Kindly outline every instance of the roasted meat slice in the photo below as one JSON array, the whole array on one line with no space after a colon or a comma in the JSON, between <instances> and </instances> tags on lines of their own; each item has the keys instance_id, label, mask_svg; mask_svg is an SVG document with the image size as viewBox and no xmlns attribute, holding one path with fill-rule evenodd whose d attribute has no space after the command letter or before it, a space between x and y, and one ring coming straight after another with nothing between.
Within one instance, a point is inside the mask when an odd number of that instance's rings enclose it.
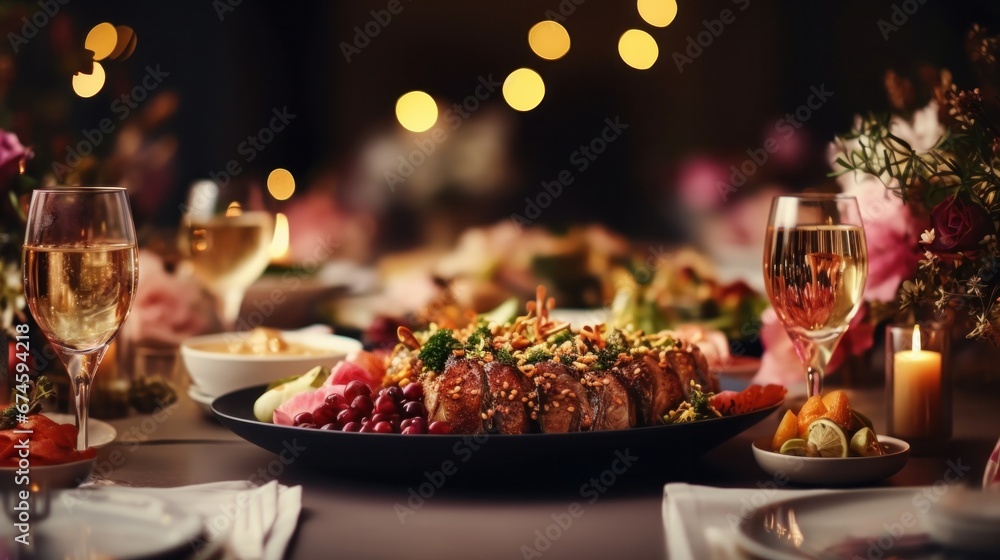
<instances>
[{"instance_id":1,"label":"roasted meat slice","mask_svg":"<svg viewBox=\"0 0 1000 560\"><path fill-rule=\"evenodd\" d=\"M486 409L486 398L484 394L485 373L481 361L451 356L446 363L443 372L425 381L425 403L428 413L428 422L445 421L449 423L454 433L467 434L479 434L484 432L484 428L482 415Z\"/></svg>"},{"instance_id":2,"label":"roasted meat slice","mask_svg":"<svg viewBox=\"0 0 1000 560\"><path fill-rule=\"evenodd\" d=\"M536 365L533 376L539 396L538 409L538 420L542 433L562 433L589 430L593 423L593 413L587 392L574 371L561 363L547 360Z\"/></svg>"},{"instance_id":3,"label":"roasted meat slice","mask_svg":"<svg viewBox=\"0 0 1000 560\"><path fill-rule=\"evenodd\" d=\"M718 392L720 389L717 377L709 370L707 361L701 352L696 346L689 345L685 348L680 348L663 351L666 365L675 372L681 383L685 398L690 395L692 381L701 386L704 391Z\"/></svg>"},{"instance_id":4,"label":"roasted meat slice","mask_svg":"<svg viewBox=\"0 0 1000 560\"><path fill-rule=\"evenodd\" d=\"M622 360L612 369L623 381L632 393L636 404L638 425L654 425L660 423L663 415L680 404L684 399L685 395L680 378L669 367L665 368L661 367L655 358L649 355L635 357L629 360Z\"/></svg>"},{"instance_id":5,"label":"roasted meat slice","mask_svg":"<svg viewBox=\"0 0 1000 560\"><path fill-rule=\"evenodd\" d=\"M487 417L484 422L486 431L490 433L511 434L521 434L531 432L531 423L527 403L533 387L520 372L511 366L489 361L484 367L487 387Z\"/></svg>"},{"instance_id":6,"label":"roasted meat slice","mask_svg":"<svg viewBox=\"0 0 1000 560\"><path fill-rule=\"evenodd\" d=\"M612 430L630 428L636 426L636 410L631 393L619 377L612 372L604 371L595 371L586 373L584 380L584 384L587 388L593 413L593 424L590 430Z\"/></svg>"}]
</instances>

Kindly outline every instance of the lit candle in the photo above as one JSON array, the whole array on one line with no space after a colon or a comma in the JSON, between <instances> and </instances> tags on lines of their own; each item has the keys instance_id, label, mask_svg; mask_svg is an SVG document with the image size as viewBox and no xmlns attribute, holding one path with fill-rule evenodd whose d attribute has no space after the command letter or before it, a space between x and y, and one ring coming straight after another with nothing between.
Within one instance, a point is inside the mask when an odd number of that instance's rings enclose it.
<instances>
[{"instance_id":1,"label":"lit candle","mask_svg":"<svg viewBox=\"0 0 1000 560\"><path fill-rule=\"evenodd\" d=\"M912 349L899 351L894 354L893 395L893 411L894 433L904 437L929 437L936 433L942 420L941 399L942 354L938 352L921 350L920 330L918 325L913 329Z\"/></svg>"}]
</instances>

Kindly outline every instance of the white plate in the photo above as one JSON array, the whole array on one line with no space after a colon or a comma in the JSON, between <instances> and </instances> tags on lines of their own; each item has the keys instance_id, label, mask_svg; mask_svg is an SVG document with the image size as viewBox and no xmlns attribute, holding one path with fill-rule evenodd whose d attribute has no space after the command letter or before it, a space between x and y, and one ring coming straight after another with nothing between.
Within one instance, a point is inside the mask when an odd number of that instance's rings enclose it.
<instances>
[{"instance_id":1,"label":"white plate","mask_svg":"<svg viewBox=\"0 0 1000 560\"><path fill-rule=\"evenodd\" d=\"M737 542L742 549L757 557L779 560L795 560L821 558L890 558L894 556L909 558L933 557L934 551L941 552L930 541L920 520L920 512L932 503L924 494L928 488L895 488L827 493L788 500L761 507L742 523L737 534Z\"/></svg>"},{"instance_id":2,"label":"white plate","mask_svg":"<svg viewBox=\"0 0 1000 560\"><path fill-rule=\"evenodd\" d=\"M774 476L786 478L793 483L828 486L849 486L876 482L889 477L901 470L909 458L909 444L902 440L883 435L877 435L879 442L885 446L887 453L881 456L835 458L790 456L770 451L771 435L761 438L753 442L752 447L754 457L761 469Z\"/></svg>"},{"instance_id":3,"label":"white plate","mask_svg":"<svg viewBox=\"0 0 1000 560\"><path fill-rule=\"evenodd\" d=\"M33 558L112 558L125 559L146 557L189 548L202 531L202 524L197 515L184 512L158 499L133 493L116 492L112 489L105 488L94 490L65 490L52 493L50 504L50 514L46 519L33 518L30 524ZM16 531L11 523L3 523L0 532L7 543L12 543ZM38 512L39 503L34 511Z\"/></svg>"},{"instance_id":4,"label":"white plate","mask_svg":"<svg viewBox=\"0 0 1000 560\"><path fill-rule=\"evenodd\" d=\"M212 415L211 408L211 404L215 397L207 395L200 391L197 387L192 385L188 391L188 396L207 414Z\"/></svg>"},{"instance_id":5,"label":"white plate","mask_svg":"<svg viewBox=\"0 0 1000 560\"><path fill-rule=\"evenodd\" d=\"M106 422L92 418L88 418L88 444L92 447L99 449L113 442L117 436L117 430L110 424ZM41 413L56 422L62 424L75 424L75 416L70 414L47 412Z\"/></svg>"}]
</instances>

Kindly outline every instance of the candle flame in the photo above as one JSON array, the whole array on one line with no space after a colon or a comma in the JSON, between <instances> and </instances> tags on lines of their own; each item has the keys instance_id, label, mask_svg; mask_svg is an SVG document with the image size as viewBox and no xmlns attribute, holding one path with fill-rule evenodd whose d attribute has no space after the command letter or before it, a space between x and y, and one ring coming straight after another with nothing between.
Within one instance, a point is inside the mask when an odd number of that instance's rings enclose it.
<instances>
[{"instance_id":1,"label":"candle flame","mask_svg":"<svg viewBox=\"0 0 1000 560\"><path fill-rule=\"evenodd\" d=\"M912 352L919 352L921 349L921 344L920 329L919 325L915 325L914 328L912 338Z\"/></svg>"}]
</instances>

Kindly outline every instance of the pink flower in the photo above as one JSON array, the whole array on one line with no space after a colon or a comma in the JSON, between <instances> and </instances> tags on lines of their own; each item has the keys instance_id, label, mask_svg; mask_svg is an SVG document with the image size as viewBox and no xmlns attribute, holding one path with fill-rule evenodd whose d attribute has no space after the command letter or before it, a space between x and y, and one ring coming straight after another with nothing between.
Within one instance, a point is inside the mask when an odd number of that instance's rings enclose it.
<instances>
[{"instance_id":1,"label":"pink flower","mask_svg":"<svg viewBox=\"0 0 1000 560\"><path fill-rule=\"evenodd\" d=\"M844 193L855 196L858 200L867 241L869 265L868 275L864 295L865 301L895 301L901 281L913 277L923 252L917 242L924 225L913 216L908 206L876 177L867 174L850 172L838 177ZM889 187L896 187L894 180Z\"/></svg>"},{"instance_id":2,"label":"pink flower","mask_svg":"<svg viewBox=\"0 0 1000 560\"><path fill-rule=\"evenodd\" d=\"M33 157L33 152L21 144L18 138L15 134L0 129L0 188L9 185L21 172L22 163Z\"/></svg>"},{"instance_id":3,"label":"pink flower","mask_svg":"<svg viewBox=\"0 0 1000 560\"><path fill-rule=\"evenodd\" d=\"M139 284L131 313L123 329L123 336L131 341L151 342L174 346L191 336L217 330L218 323L213 303L193 277L167 273L160 258L154 253L142 250L139 254Z\"/></svg>"},{"instance_id":4,"label":"pink flower","mask_svg":"<svg viewBox=\"0 0 1000 560\"><path fill-rule=\"evenodd\" d=\"M773 308L768 308L762 315L761 338L765 350L762 357L760 369L753 379L753 383L762 384L774 383L794 388L805 383L805 367L799 357L791 340ZM875 327L867 318L867 305L862 305L834 352L827 367L828 374L836 370L843 362L847 355L859 355L872 348Z\"/></svg>"}]
</instances>

